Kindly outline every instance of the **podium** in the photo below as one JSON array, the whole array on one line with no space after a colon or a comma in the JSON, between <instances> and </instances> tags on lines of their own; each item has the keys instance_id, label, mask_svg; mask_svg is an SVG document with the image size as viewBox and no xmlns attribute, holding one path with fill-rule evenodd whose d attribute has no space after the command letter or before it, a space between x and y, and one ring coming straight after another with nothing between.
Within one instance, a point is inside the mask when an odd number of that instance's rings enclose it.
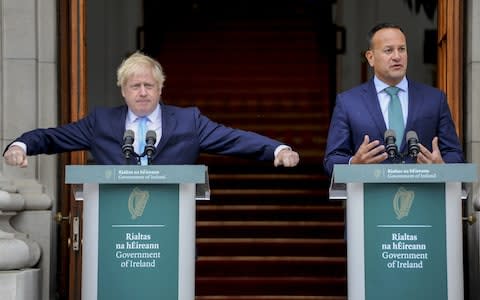
<instances>
[{"instance_id":1,"label":"podium","mask_svg":"<svg viewBox=\"0 0 480 300\"><path fill-rule=\"evenodd\" d=\"M201 165L174 165L150 166L112 165L108 166L88 165L66 166L66 183L74 185L75 200L83 201L82 280L82 300L168 299L191 300L195 298L195 225L196 217L195 200L208 200L210 195L207 168Z\"/></svg>"},{"instance_id":2,"label":"podium","mask_svg":"<svg viewBox=\"0 0 480 300\"><path fill-rule=\"evenodd\" d=\"M335 165L330 192L330 199L346 199L347 276L348 280L348 300L394 300L415 299L454 300L463 299L462 204L462 182L474 182L477 178L477 167L472 164L377 164L373 165Z\"/></svg>"}]
</instances>

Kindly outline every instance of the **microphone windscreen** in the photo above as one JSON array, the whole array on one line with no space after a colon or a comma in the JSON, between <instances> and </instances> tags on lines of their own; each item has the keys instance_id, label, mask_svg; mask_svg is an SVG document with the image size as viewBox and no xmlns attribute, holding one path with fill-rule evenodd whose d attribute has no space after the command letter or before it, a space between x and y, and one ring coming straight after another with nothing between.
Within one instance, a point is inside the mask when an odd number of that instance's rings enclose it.
<instances>
[{"instance_id":1,"label":"microphone windscreen","mask_svg":"<svg viewBox=\"0 0 480 300\"><path fill-rule=\"evenodd\" d=\"M153 140L153 143L157 142L156 141L156 132L152 130L148 130L150 131L147 131L146 136L146 140L150 140L149 139Z\"/></svg>"},{"instance_id":2,"label":"microphone windscreen","mask_svg":"<svg viewBox=\"0 0 480 300\"><path fill-rule=\"evenodd\" d=\"M124 135L123 139L126 140L124 139L130 138L134 139L134 137L135 135L133 130L126 130L124 134Z\"/></svg>"},{"instance_id":3,"label":"microphone windscreen","mask_svg":"<svg viewBox=\"0 0 480 300\"><path fill-rule=\"evenodd\" d=\"M394 130L389 129L385 131L384 135L384 139L387 139L387 137L396 137L396 134Z\"/></svg>"},{"instance_id":4,"label":"microphone windscreen","mask_svg":"<svg viewBox=\"0 0 480 300\"><path fill-rule=\"evenodd\" d=\"M414 139L418 141L418 137L416 132L414 131L408 131L406 135L406 140L408 141L412 139Z\"/></svg>"}]
</instances>

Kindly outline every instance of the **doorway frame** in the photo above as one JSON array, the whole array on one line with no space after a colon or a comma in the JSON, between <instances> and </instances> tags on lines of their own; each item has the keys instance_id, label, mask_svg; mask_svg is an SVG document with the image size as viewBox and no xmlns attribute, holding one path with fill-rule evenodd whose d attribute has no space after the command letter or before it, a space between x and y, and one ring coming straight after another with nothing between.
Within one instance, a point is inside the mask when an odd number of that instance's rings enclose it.
<instances>
[{"instance_id":1,"label":"doorway frame","mask_svg":"<svg viewBox=\"0 0 480 300\"><path fill-rule=\"evenodd\" d=\"M87 94L86 73L87 69L86 36L86 0L58 0L58 23L59 41L58 45L59 65L59 84L60 114L59 125L76 121L85 116L88 110L87 101ZM81 299L81 275L82 249L81 245L82 237L81 233L82 223L82 203L74 200L72 187L65 184L59 184L59 210L63 216L68 216L68 222L61 222L59 230L58 251L59 255L58 268L58 279L57 295L62 299L77 300ZM87 155L85 151L78 151L60 155L59 172L59 180L63 183L65 179L65 166L73 164L79 165L87 163ZM74 240L72 232L80 229L78 241L79 246L77 251L73 246ZM79 220L78 224L75 220Z\"/></svg>"}]
</instances>

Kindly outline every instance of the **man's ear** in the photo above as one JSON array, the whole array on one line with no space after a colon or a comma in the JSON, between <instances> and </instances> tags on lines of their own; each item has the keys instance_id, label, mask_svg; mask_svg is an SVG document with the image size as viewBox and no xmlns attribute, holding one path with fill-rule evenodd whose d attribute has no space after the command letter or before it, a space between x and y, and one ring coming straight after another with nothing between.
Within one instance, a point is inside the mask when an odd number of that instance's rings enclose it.
<instances>
[{"instance_id":1,"label":"man's ear","mask_svg":"<svg viewBox=\"0 0 480 300\"><path fill-rule=\"evenodd\" d=\"M371 68L372 66L373 68L374 62L373 51L369 49L365 51L365 57Z\"/></svg>"}]
</instances>

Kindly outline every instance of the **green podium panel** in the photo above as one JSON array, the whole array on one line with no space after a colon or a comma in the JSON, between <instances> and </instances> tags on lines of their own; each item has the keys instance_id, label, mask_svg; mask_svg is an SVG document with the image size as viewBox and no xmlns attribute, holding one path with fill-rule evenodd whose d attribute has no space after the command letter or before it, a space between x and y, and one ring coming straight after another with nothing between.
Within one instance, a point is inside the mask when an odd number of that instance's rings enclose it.
<instances>
[{"instance_id":1,"label":"green podium panel","mask_svg":"<svg viewBox=\"0 0 480 300\"><path fill-rule=\"evenodd\" d=\"M162 299L194 300L195 248L195 204L196 184L208 184L206 166L67 166L66 183L81 184L81 193L76 193L77 200L84 201L83 224L82 299L87 300L158 299L160 294Z\"/></svg>"},{"instance_id":2,"label":"green podium panel","mask_svg":"<svg viewBox=\"0 0 480 300\"><path fill-rule=\"evenodd\" d=\"M146 299L152 299L156 295L162 294L167 299L178 299L178 265L179 229L179 192L178 185L118 185L108 184L99 186L99 228L98 247L99 251L98 272L98 299L138 299L142 297ZM131 289L141 285L142 289ZM118 286L119 282L126 283Z\"/></svg>"},{"instance_id":3,"label":"green podium panel","mask_svg":"<svg viewBox=\"0 0 480 300\"><path fill-rule=\"evenodd\" d=\"M387 294L391 300L410 299L447 299L446 235L445 220L445 184L441 183L415 184L364 184L364 211L365 265L366 299L384 299Z\"/></svg>"},{"instance_id":4,"label":"green podium panel","mask_svg":"<svg viewBox=\"0 0 480 300\"><path fill-rule=\"evenodd\" d=\"M409 299L454 300L463 299L462 215L461 200L461 182L471 182L476 180L476 166L471 164L413 165L387 165L336 165L334 171L334 182L346 184L348 295L348 300L392 300Z\"/></svg>"}]
</instances>

